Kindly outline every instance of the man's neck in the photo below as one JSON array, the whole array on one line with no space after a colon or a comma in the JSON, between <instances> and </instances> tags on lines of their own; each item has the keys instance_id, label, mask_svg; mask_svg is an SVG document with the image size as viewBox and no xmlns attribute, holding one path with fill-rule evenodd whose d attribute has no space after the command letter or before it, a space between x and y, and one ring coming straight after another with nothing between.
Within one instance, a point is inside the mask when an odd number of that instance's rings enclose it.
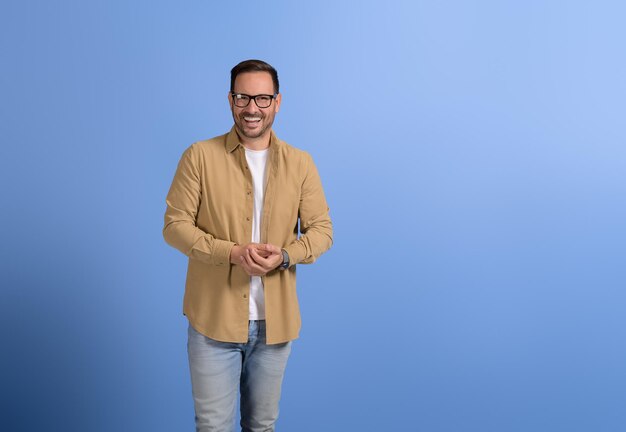
<instances>
[{"instance_id":1,"label":"man's neck","mask_svg":"<svg viewBox=\"0 0 626 432\"><path fill-rule=\"evenodd\" d=\"M270 144L270 135L269 133L264 136L259 137L254 139L246 138L242 139L241 135L238 134L241 144L246 148L253 150L263 150L268 148Z\"/></svg>"}]
</instances>

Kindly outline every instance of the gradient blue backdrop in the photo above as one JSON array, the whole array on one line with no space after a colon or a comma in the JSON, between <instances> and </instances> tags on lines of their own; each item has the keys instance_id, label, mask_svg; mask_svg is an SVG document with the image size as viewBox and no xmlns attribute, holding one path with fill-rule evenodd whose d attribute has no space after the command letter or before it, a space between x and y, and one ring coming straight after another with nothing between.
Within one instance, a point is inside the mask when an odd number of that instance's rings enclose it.
<instances>
[{"instance_id":1,"label":"gradient blue backdrop","mask_svg":"<svg viewBox=\"0 0 626 432\"><path fill-rule=\"evenodd\" d=\"M279 430L300 432L387 431L459 432L621 431L626 429L626 252L625 12L622 1L541 1L231 2L191 1L4 1L0 9L1 79L1 334L0 428L4 431L192 431L193 411L186 355L186 322L181 309L187 257L166 245L161 234L166 195L180 155L192 142L227 132L232 123L226 97L231 66L246 58L263 58L278 68L284 101L274 128L282 139L313 154L323 179L335 228L335 246L313 266L299 266L299 289L304 325L287 369Z\"/></svg>"}]
</instances>

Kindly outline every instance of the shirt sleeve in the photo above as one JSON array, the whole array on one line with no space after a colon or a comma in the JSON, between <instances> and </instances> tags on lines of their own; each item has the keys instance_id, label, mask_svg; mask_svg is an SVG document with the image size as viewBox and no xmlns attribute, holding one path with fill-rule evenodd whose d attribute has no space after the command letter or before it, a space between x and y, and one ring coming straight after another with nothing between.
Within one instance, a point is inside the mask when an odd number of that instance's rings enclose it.
<instances>
[{"instance_id":1,"label":"shirt sleeve","mask_svg":"<svg viewBox=\"0 0 626 432\"><path fill-rule=\"evenodd\" d=\"M284 248L289 256L289 266L300 263L307 264L315 262L318 257L329 249L333 243L333 228L329 214L329 210L318 171L310 155L307 152L305 162L305 176L301 188L301 194L299 206L300 231L301 235L298 239Z\"/></svg>"},{"instance_id":2,"label":"shirt sleeve","mask_svg":"<svg viewBox=\"0 0 626 432\"><path fill-rule=\"evenodd\" d=\"M209 233L205 232L196 226L197 214L201 202L200 158L194 155L195 150L193 145L185 150L178 164L176 172L166 199L167 208L164 217L163 237L168 244L177 249L192 259L196 259L208 264L221 266L230 264L230 255L234 242L218 239Z\"/></svg>"}]
</instances>

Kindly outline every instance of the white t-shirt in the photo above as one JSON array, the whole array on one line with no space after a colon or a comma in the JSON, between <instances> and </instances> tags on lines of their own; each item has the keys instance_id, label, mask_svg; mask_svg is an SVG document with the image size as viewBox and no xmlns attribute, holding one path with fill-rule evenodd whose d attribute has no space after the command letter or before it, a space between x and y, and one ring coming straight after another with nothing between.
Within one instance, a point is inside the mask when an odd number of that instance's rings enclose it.
<instances>
[{"instance_id":1,"label":"white t-shirt","mask_svg":"<svg viewBox=\"0 0 626 432\"><path fill-rule=\"evenodd\" d=\"M264 189L264 183L267 158L269 149L259 150L252 150L245 148L246 159L253 179L253 195L254 199L251 242L260 243L260 238L261 216L263 207ZM249 312L249 320L261 320L265 319L265 307L263 285L261 277L257 276L251 276L250 281Z\"/></svg>"}]
</instances>

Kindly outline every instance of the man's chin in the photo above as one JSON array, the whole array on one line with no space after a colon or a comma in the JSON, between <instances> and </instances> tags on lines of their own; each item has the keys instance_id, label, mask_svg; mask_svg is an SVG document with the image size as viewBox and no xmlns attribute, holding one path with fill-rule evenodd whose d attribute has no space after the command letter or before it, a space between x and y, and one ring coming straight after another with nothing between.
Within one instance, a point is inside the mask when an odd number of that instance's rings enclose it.
<instances>
[{"instance_id":1,"label":"man's chin","mask_svg":"<svg viewBox=\"0 0 626 432\"><path fill-rule=\"evenodd\" d=\"M268 128L263 128L257 131L245 131L247 130L243 128L239 126L238 125L237 130L240 134L246 138L251 139L256 139L262 136L267 132Z\"/></svg>"}]
</instances>

